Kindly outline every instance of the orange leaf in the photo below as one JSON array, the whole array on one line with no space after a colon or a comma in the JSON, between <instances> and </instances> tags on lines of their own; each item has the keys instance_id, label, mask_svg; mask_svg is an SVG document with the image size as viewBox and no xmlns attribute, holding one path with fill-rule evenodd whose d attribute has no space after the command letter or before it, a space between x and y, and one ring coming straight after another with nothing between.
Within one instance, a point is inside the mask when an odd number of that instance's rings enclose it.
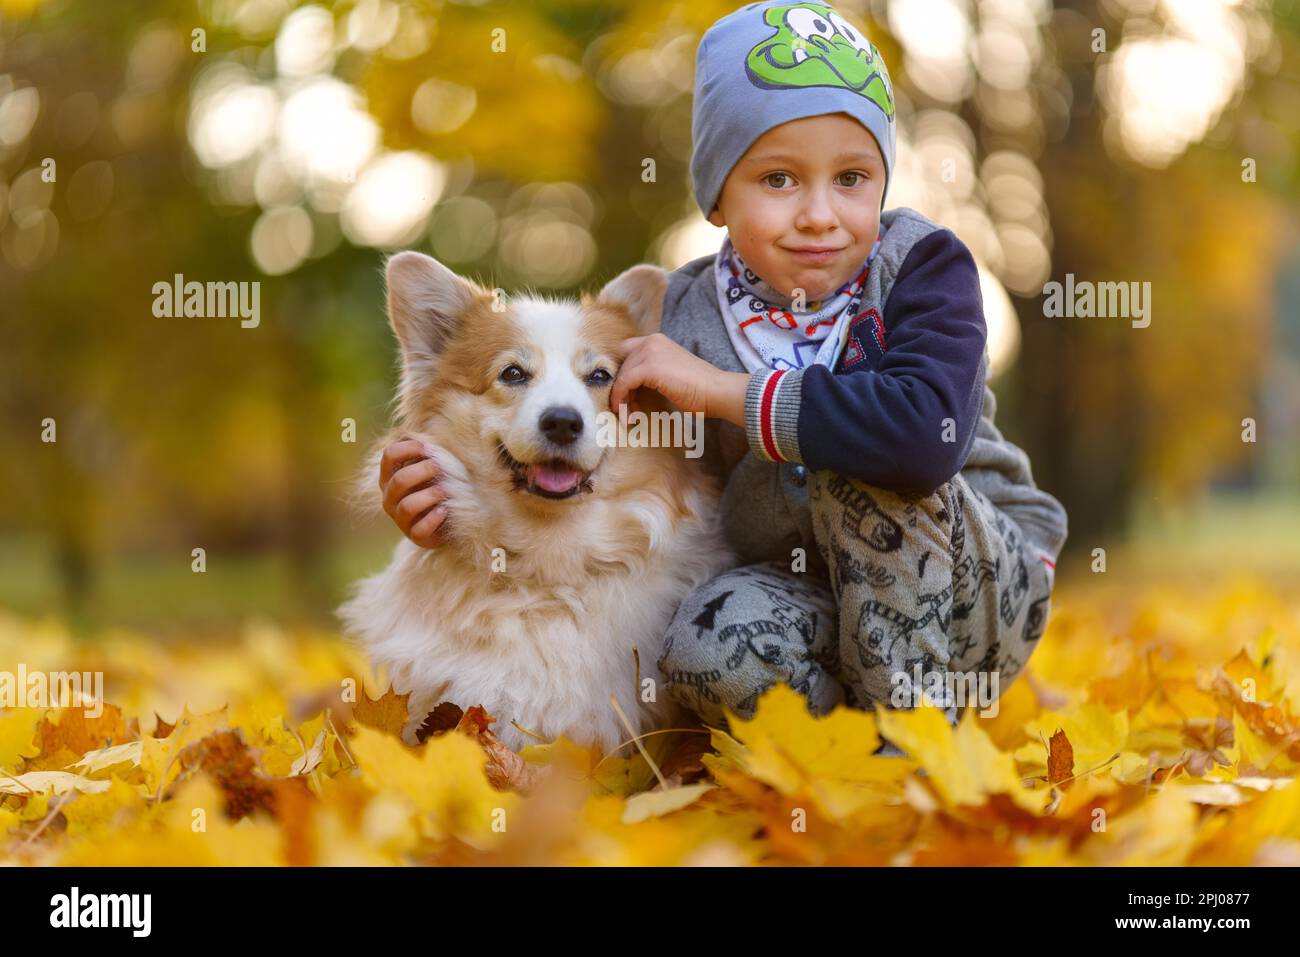
<instances>
[{"instance_id":1,"label":"orange leaf","mask_svg":"<svg viewBox=\"0 0 1300 957\"><path fill-rule=\"evenodd\" d=\"M1052 736L1049 742L1049 753L1047 762L1048 778L1050 784L1057 784L1068 779L1073 776L1074 759L1073 748L1064 730L1058 729Z\"/></svg>"},{"instance_id":2,"label":"orange leaf","mask_svg":"<svg viewBox=\"0 0 1300 957\"><path fill-rule=\"evenodd\" d=\"M357 702L352 705L352 716L357 722L395 736L400 737L408 719L408 702L411 694L397 694L391 686L379 699L371 699L363 689Z\"/></svg>"},{"instance_id":3,"label":"orange leaf","mask_svg":"<svg viewBox=\"0 0 1300 957\"><path fill-rule=\"evenodd\" d=\"M38 729L39 746L42 753L52 753L64 748L79 756L89 751L124 743L130 740L121 710L115 705L103 703L101 715L88 718L83 708L63 708L58 711L58 724L52 722L48 716L42 719Z\"/></svg>"}]
</instances>

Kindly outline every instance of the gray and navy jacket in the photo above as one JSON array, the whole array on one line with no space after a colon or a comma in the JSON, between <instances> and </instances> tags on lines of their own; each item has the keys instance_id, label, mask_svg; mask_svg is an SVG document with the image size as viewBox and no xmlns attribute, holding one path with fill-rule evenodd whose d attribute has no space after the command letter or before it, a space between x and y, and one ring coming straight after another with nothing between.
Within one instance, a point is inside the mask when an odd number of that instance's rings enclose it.
<instances>
[{"instance_id":1,"label":"gray and navy jacket","mask_svg":"<svg viewBox=\"0 0 1300 957\"><path fill-rule=\"evenodd\" d=\"M987 384L986 330L977 269L969 251L954 234L909 208L898 208L881 214L882 242L843 350L831 368L819 365L753 373L745 396L746 429L712 418L705 423L704 466L724 482L723 509L727 537L743 562L789 560L794 546L816 555L806 491L806 471L827 469L902 494L928 496L959 473L1015 521L1052 570L1067 536L1067 515L1058 500L1035 486L1027 456L995 428L996 399ZM719 369L746 372L725 330L714 279L715 254L695 259L670 274L662 315L662 332Z\"/></svg>"}]
</instances>

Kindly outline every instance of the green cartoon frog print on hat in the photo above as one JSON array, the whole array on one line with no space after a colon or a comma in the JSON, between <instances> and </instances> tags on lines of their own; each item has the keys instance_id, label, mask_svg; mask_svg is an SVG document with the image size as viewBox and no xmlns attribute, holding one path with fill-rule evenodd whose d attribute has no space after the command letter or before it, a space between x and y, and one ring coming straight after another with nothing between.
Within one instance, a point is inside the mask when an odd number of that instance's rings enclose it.
<instances>
[{"instance_id":1,"label":"green cartoon frog print on hat","mask_svg":"<svg viewBox=\"0 0 1300 957\"><path fill-rule=\"evenodd\" d=\"M746 67L751 81L763 88L802 87L836 87L859 93L878 105L888 118L894 115L894 99L891 84L883 60L874 46L865 36L830 7L823 4L806 2L771 7L764 11L764 21L776 30L775 34L756 45L747 56Z\"/></svg>"}]
</instances>

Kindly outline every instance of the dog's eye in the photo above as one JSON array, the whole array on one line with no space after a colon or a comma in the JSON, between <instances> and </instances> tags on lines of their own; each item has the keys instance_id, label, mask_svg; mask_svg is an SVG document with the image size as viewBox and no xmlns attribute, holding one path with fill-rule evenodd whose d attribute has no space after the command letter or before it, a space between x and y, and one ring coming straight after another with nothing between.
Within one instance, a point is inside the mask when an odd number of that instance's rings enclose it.
<instances>
[{"instance_id":1,"label":"dog's eye","mask_svg":"<svg viewBox=\"0 0 1300 957\"><path fill-rule=\"evenodd\" d=\"M511 364L504 369L500 374L499 381L509 384L516 384L525 381L528 377L526 372L517 365Z\"/></svg>"},{"instance_id":2,"label":"dog's eye","mask_svg":"<svg viewBox=\"0 0 1300 957\"><path fill-rule=\"evenodd\" d=\"M612 382L613 377L608 371L602 368L598 368L588 375L588 380L591 384L602 385Z\"/></svg>"}]
</instances>

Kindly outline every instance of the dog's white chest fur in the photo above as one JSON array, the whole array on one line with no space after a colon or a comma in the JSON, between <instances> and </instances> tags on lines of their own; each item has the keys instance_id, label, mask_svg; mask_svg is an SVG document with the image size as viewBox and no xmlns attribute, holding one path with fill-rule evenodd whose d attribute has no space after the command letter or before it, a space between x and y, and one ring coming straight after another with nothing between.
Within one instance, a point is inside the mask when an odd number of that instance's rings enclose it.
<instances>
[{"instance_id":1,"label":"dog's white chest fur","mask_svg":"<svg viewBox=\"0 0 1300 957\"><path fill-rule=\"evenodd\" d=\"M711 518L713 502L701 493L694 504L704 513L669 528L667 510L650 501L590 504L590 511L560 533L526 545L527 551L481 549L477 555L453 548L426 550L402 539L387 570L360 582L356 596L340 610L350 632L363 640L375 666L385 666L397 691L412 693L406 737L409 742L429 711L444 700L466 708L481 704L497 719L492 728L502 742L516 749L538 741L515 725L549 740L560 736L607 751L630 737L609 699L614 695L637 735L668 720L672 712L656 668L669 620L689 590L725 569L731 561ZM647 529L653 546L648 555L618 536L628 528L619 515L659 526Z\"/></svg>"}]
</instances>

